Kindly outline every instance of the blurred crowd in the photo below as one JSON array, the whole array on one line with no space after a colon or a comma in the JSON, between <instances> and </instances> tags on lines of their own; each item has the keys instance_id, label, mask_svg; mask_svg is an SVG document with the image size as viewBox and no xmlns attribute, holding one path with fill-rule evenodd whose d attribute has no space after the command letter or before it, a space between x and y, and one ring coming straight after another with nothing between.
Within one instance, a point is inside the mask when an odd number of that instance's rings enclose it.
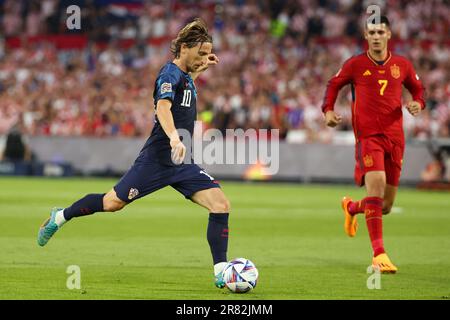
<instances>
[{"instance_id":1,"label":"blurred crowd","mask_svg":"<svg viewBox=\"0 0 450 320\"><path fill-rule=\"evenodd\" d=\"M375 1L337 0L233 1L129 1L87 0L83 1L45 0L40 1L0 0L0 23L4 37L0 39L0 135L19 122L26 134L38 135L147 136L153 126L153 84L160 67L172 58L169 49L170 42L182 26L194 17L202 17L208 24L214 40L214 51L220 59L219 65L212 67L197 80L199 117L205 128L253 128L280 129L281 137L288 138L301 132L301 142L330 142L336 133L324 126L321 106L328 79L335 74L345 60L365 50L362 32L366 6ZM380 1L379 5L391 20L393 35L392 50L411 59L426 88L427 109L417 118L405 114L405 129L408 138L450 137L450 5L446 0L414 1ZM76 34L86 36L89 41L85 48L66 50L46 41L30 42L25 38L41 35ZM337 130L351 133L351 118L349 87L341 92L335 108L345 119ZM81 30L68 30L65 23L68 16L66 8L76 2L81 8ZM23 39L21 47L9 48L8 41L12 37ZM131 46L123 47L123 40L133 40ZM405 101L411 98L405 91Z\"/></svg>"}]
</instances>

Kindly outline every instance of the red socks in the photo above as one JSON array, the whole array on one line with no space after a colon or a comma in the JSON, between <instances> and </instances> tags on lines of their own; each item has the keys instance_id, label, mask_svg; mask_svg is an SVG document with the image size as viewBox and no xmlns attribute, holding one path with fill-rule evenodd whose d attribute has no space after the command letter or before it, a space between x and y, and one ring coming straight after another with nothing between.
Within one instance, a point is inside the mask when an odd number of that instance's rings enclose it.
<instances>
[{"instance_id":1,"label":"red socks","mask_svg":"<svg viewBox=\"0 0 450 320\"><path fill-rule=\"evenodd\" d=\"M349 214L353 216L353 215L364 212L364 207L365 203L364 203L366 198L365 198L360 201L352 202L351 201L348 205L348 210Z\"/></svg>"},{"instance_id":2,"label":"red socks","mask_svg":"<svg viewBox=\"0 0 450 320\"><path fill-rule=\"evenodd\" d=\"M382 234L382 217L383 199L378 197L366 197L364 200L364 210L368 231L372 245L374 253L374 258L380 254L385 253Z\"/></svg>"},{"instance_id":3,"label":"red socks","mask_svg":"<svg viewBox=\"0 0 450 320\"><path fill-rule=\"evenodd\" d=\"M365 213L366 218L366 222L374 253L374 257L382 253L385 253L383 242L382 233L382 215L383 199L378 197L367 197L359 201L353 202L348 203L348 210L351 216L355 215L359 213Z\"/></svg>"}]
</instances>

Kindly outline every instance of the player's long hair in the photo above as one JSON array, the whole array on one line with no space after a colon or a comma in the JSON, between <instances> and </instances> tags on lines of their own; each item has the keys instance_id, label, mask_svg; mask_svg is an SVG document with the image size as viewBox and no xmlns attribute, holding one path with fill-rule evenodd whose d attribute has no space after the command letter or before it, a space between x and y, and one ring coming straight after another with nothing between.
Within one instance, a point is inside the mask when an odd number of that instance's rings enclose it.
<instances>
[{"instance_id":1,"label":"player's long hair","mask_svg":"<svg viewBox=\"0 0 450 320\"><path fill-rule=\"evenodd\" d=\"M208 29L206 24L201 18L196 18L195 20L185 26L178 34L176 39L172 40L170 51L174 54L175 58L179 58L181 47L184 42L189 48L195 47L198 43L208 42L212 43L212 36L208 34Z\"/></svg>"}]
</instances>

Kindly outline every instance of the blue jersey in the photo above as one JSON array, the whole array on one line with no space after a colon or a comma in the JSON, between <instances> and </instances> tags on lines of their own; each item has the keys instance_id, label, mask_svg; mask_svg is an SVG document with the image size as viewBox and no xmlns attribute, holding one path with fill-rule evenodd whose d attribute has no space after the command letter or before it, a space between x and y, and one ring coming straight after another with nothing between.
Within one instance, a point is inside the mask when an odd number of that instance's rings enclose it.
<instances>
[{"instance_id":1,"label":"blue jersey","mask_svg":"<svg viewBox=\"0 0 450 320\"><path fill-rule=\"evenodd\" d=\"M189 131L192 138L197 113L196 108L196 89L193 80L188 73L183 72L177 65L172 62L168 62L161 69L155 82L155 88L153 94L155 109L159 99L166 99L172 102L171 111L176 129L184 129ZM153 163L157 162L163 165L174 166L171 157L171 152L170 141L155 115L155 124L151 134L141 151L136 161L143 163Z\"/></svg>"}]
</instances>

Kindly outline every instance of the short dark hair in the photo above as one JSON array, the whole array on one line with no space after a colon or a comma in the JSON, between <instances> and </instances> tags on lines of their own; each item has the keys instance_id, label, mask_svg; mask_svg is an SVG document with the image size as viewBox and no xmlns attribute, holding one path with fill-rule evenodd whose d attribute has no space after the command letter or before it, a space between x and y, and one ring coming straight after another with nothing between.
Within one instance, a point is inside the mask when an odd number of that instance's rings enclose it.
<instances>
[{"instance_id":1,"label":"short dark hair","mask_svg":"<svg viewBox=\"0 0 450 320\"><path fill-rule=\"evenodd\" d=\"M383 15L379 17L380 24L384 24L383 23L388 27L390 28L390 23L388 18L386 18L388 17ZM376 24L377 20L376 17L371 16L369 20L368 18L366 21L366 27L370 24Z\"/></svg>"},{"instance_id":2,"label":"short dark hair","mask_svg":"<svg viewBox=\"0 0 450 320\"><path fill-rule=\"evenodd\" d=\"M189 48L195 47L199 43L208 42L212 43L212 36L208 34L208 29L206 24L201 18L196 18L190 23L185 26L178 34L176 39L172 40L171 47L170 49L176 58L178 58L180 54L181 46L184 42Z\"/></svg>"}]
</instances>

